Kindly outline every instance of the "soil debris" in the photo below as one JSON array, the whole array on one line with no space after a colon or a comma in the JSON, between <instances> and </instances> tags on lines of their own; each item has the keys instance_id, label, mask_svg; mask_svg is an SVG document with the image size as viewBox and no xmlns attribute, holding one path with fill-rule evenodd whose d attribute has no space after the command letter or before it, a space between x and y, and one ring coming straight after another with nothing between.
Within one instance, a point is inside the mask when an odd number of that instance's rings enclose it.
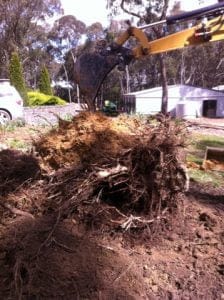
<instances>
[{"instance_id":1,"label":"soil debris","mask_svg":"<svg viewBox=\"0 0 224 300\"><path fill-rule=\"evenodd\" d=\"M38 160L30 154L25 154L16 150L7 149L0 151L0 195L5 196L8 192L12 192L21 185L28 181L30 182L36 179L40 176L40 169Z\"/></svg>"},{"instance_id":2,"label":"soil debris","mask_svg":"<svg viewBox=\"0 0 224 300\"><path fill-rule=\"evenodd\" d=\"M138 120L130 119L131 121L120 119L111 119L99 114L82 113L71 122L59 122L59 128L52 131L35 144L36 148L42 159L42 164L56 170L47 189L50 199L47 203L47 208L57 212L58 208L65 219L73 213L77 221L98 224L106 223L106 226L119 227L126 231L132 228L144 228L150 225L167 222L171 213L177 212L181 194L188 189L189 182L183 159L184 134L180 135L180 125L165 118L156 126L140 125Z\"/></svg>"},{"instance_id":3,"label":"soil debris","mask_svg":"<svg viewBox=\"0 0 224 300\"><path fill-rule=\"evenodd\" d=\"M187 134L183 125L160 115L156 122L123 116L116 118L109 118L97 113L81 113L70 122L59 120L59 126L44 135L34 143L36 156L7 150L0 151L0 185L1 189L0 210L0 299L115 299L220 299L224 293L223 264L223 189L215 191L210 187L204 187L189 181L185 165L185 153L184 148Z\"/></svg>"}]
</instances>

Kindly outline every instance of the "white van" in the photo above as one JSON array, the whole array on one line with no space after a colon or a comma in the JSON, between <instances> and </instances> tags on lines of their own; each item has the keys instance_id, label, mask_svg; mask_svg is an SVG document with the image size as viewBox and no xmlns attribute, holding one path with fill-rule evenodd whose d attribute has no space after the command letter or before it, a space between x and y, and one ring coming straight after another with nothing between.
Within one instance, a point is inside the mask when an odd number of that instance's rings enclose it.
<instances>
[{"instance_id":1,"label":"white van","mask_svg":"<svg viewBox=\"0 0 224 300\"><path fill-rule=\"evenodd\" d=\"M16 89L11 85L9 80L7 79L0 79L0 125L5 125L8 121L23 117L23 101L20 95Z\"/></svg>"}]
</instances>

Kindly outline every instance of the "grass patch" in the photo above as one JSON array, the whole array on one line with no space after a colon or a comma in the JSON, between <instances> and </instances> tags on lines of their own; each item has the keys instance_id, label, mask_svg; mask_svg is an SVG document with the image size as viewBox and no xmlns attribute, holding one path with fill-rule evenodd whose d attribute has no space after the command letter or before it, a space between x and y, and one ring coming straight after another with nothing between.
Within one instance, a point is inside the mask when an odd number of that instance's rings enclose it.
<instances>
[{"instance_id":1,"label":"grass patch","mask_svg":"<svg viewBox=\"0 0 224 300\"><path fill-rule=\"evenodd\" d=\"M195 181L202 183L211 183L214 187L218 187L223 186L224 180L224 173L212 171L206 171L195 169L189 169L189 177Z\"/></svg>"},{"instance_id":2,"label":"grass patch","mask_svg":"<svg viewBox=\"0 0 224 300\"><path fill-rule=\"evenodd\" d=\"M189 144L188 149L188 154L187 161L191 161L193 162L200 163L201 164L204 158L205 154L206 147L219 147L224 148L224 137L216 136L212 135L192 134Z\"/></svg>"},{"instance_id":3,"label":"grass patch","mask_svg":"<svg viewBox=\"0 0 224 300\"><path fill-rule=\"evenodd\" d=\"M192 134L189 145L187 149L187 162L192 162L197 164L201 167L205 154L206 147L219 147L224 148L224 137L216 136L212 135ZM224 172L209 171L205 171L200 169L197 169L189 168L189 172L190 178L191 178L196 181L202 183L210 183L215 186L220 186L224 184Z\"/></svg>"},{"instance_id":4,"label":"grass patch","mask_svg":"<svg viewBox=\"0 0 224 300\"><path fill-rule=\"evenodd\" d=\"M13 139L11 139L7 141L7 144L9 148L19 150L28 150L30 147L31 146L27 143L21 140L19 140L15 138Z\"/></svg>"},{"instance_id":5,"label":"grass patch","mask_svg":"<svg viewBox=\"0 0 224 300\"><path fill-rule=\"evenodd\" d=\"M193 162L197 164L202 165L203 160L204 159L195 154L189 153L187 155L187 162Z\"/></svg>"},{"instance_id":6,"label":"grass patch","mask_svg":"<svg viewBox=\"0 0 224 300\"><path fill-rule=\"evenodd\" d=\"M194 134L192 144L194 145L195 149L200 150L205 150L207 146L210 147L223 147L224 149L224 137L216 136L212 135L208 135Z\"/></svg>"},{"instance_id":7,"label":"grass patch","mask_svg":"<svg viewBox=\"0 0 224 300\"><path fill-rule=\"evenodd\" d=\"M19 127L25 127L25 121L22 119L16 119L18 120L13 120L8 122L8 123L4 125L0 125L0 133L4 133L2 134L9 132L13 132Z\"/></svg>"}]
</instances>

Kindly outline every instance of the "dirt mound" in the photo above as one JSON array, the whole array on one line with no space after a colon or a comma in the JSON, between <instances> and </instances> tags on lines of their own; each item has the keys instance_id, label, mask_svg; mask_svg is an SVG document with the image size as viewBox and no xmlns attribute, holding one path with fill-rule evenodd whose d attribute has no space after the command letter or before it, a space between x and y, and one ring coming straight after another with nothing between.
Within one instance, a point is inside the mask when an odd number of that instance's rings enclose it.
<instances>
[{"instance_id":1,"label":"dirt mound","mask_svg":"<svg viewBox=\"0 0 224 300\"><path fill-rule=\"evenodd\" d=\"M43 217L36 220L24 220L10 229L7 235L5 248L1 246L0 253L2 249L8 249L4 254L5 265L0 267L0 293L1 299L83 299L147 299L147 289L141 279L141 272L136 272L136 266L128 256L118 251L106 246L103 242L87 236L82 236L75 231L71 222L63 222L55 228L55 218ZM49 229L50 231L54 228L53 235L49 236ZM12 236L17 236L17 239L13 239Z\"/></svg>"},{"instance_id":2,"label":"dirt mound","mask_svg":"<svg viewBox=\"0 0 224 300\"><path fill-rule=\"evenodd\" d=\"M2 206L8 213L7 218L1 218L0 227L0 299L7 299L175 299L179 299L183 296L189 299L197 299L198 295L207 295L201 290L197 291L197 281L201 274L204 279L199 282L204 289L202 281L211 278L212 285L217 286L218 292L213 288L209 296L220 296L221 284L214 284L222 276L223 264L217 259L217 271L214 267L211 277L194 271L199 260L202 265L199 250L204 251L204 243L215 257L221 250L219 237L221 229L213 222L214 216L210 211L202 211L188 227L185 223L185 214L190 219L192 211L184 196L189 184L184 164L184 153L183 149L186 138L186 133L180 124L162 116L152 123L147 120L124 117L112 119L99 114L82 113L70 122L60 120L58 128L51 131L35 143L36 150L41 167L42 177L36 181L9 191L4 200L12 206ZM39 169L35 159L29 166L29 170L21 166L25 170L20 183L35 177ZM210 236L203 239L204 229L211 231ZM218 240L209 240L213 229ZM196 233L194 228L203 226L203 232ZM198 213L198 208L195 204L194 214ZM186 256L190 267L186 266ZM212 267L207 263L206 268ZM203 271L201 266L198 271ZM12 209L13 203L16 209Z\"/></svg>"},{"instance_id":3,"label":"dirt mound","mask_svg":"<svg viewBox=\"0 0 224 300\"><path fill-rule=\"evenodd\" d=\"M11 219L5 226L2 233L2 224L0 224L1 241L0 248L0 299L125 299L129 300L144 299L221 299L224 292L223 265L223 242L224 238L223 225L223 189L216 190L206 185L206 192L203 186L193 184L188 193L188 199L184 199L184 218L179 219L178 226L174 227L163 236L159 243L155 244L148 240L141 244L133 240L132 247L115 232L111 238L102 231L100 235L90 231L86 232L85 228L77 224L73 218L68 218L60 222L57 214L42 215L34 219L24 216ZM201 195L204 195L202 200L204 205L200 204ZM30 193L35 193L35 189L26 192Z\"/></svg>"},{"instance_id":4,"label":"dirt mound","mask_svg":"<svg viewBox=\"0 0 224 300\"><path fill-rule=\"evenodd\" d=\"M113 156L117 156L122 151L130 146L132 142L131 135L136 135L139 129L137 129L138 123L132 121L126 122L120 118L119 121L108 118L100 113L96 114L84 112L74 118L70 123L62 120L59 121L59 127L55 129L35 143L37 153L42 157L44 165L53 169L57 169L79 163L90 165L101 160L107 160L108 157Z\"/></svg>"},{"instance_id":5,"label":"dirt mound","mask_svg":"<svg viewBox=\"0 0 224 300\"><path fill-rule=\"evenodd\" d=\"M40 173L40 169L38 160L29 154L25 154L15 150L10 150L9 149L0 151L0 195L5 196L8 192L12 192L22 184L27 181L31 181L37 178Z\"/></svg>"}]
</instances>

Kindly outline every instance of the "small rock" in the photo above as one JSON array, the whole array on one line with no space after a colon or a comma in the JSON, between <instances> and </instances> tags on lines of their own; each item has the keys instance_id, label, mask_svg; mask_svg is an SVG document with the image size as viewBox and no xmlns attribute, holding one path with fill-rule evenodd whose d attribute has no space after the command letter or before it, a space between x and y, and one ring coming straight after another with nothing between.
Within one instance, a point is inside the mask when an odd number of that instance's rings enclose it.
<instances>
[{"instance_id":1,"label":"small rock","mask_svg":"<svg viewBox=\"0 0 224 300\"><path fill-rule=\"evenodd\" d=\"M218 266L218 270L219 274L224 275L224 264L222 264Z\"/></svg>"},{"instance_id":2,"label":"small rock","mask_svg":"<svg viewBox=\"0 0 224 300\"><path fill-rule=\"evenodd\" d=\"M152 255L152 250L146 250L146 252L148 255Z\"/></svg>"},{"instance_id":3,"label":"small rock","mask_svg":"<svg viewBox=\"0 0 224 300\"><path fill-rule=\"evenodd\" d=\"M196 236L201 239L204 240L204 239L209 240L213 237L214 233L213 235L213 232L205 230L204 228L199 228L196 232Z\"/></svg>"},{"instance_id":4,"label":"small rock","mask_svg":"<svg viewBox=\"0 0 224 300\"><path fill-rule=\"evenodd\" d=\"M179 237L176 233L170 233L167 237L168 240L171 241L177 241Z\"/></svg>"},{"instance_id":5,"label":"small rock","mask_svg":"<svg viewBox=\"0 0 224 300\"><path fill-rule=\"evenodd\" d=\"M157 293L158 291L158 286L156 285L152 285L151 288L154 293Z\"/></svg>"},{"instance_id":6,"label":"small rock","mask_svg":"<svg viewBox=\"0 0 224 300\"><path fill-rule=\"evenodd\" d=\"M205 227L211 230L212 230L212 229L217 223L215 219L213 218L208 214L204 212L205 213L201 213L199 216L199 221L203 222Z\"/></svg>"},{"instance_id":7,"label":"small rock","mask_svg":"<svg viewBox=\"0 0 224 300\"><path fill-rule=\"evenodd\" d=\"M224 244L224 231L220 233L220 239L223 244Z\"/></svg>"},{"instance_id":8,"label":"small rock","mask_svg":"<svg viewBox=\"0 0 224 300\"><path fill-rule=\"evenodd\" d=\"M0 151L3 150L7 149L8 147L6 144L0 143Z\"/></svg>"},{"instance_id":9,"label":"small rock","mask_svg":"<svg viewBox=\"0 0 224 300\"><path fill-rule=\"evenodd\" d=\"M177 252L181 252L182 250L182 245L176 245L174 248L175 251Z\"/></svg>"},{"instance_id":10,"label":"small rock","mask_svg":"<svg viewBox=\"0 0 224 300\"><path fill-rule=\"evenodd\" d=\"M197 248L193 248L192 253L192 255L193 257L198 259L203 257L203 255Z\"/></svg>"},{"instance_id":11,"label":"small rock","mask_svg":"<svg viewBox=\"0 0 224 300\"><path fill-rule=\"evenodd\" d=\"M175 287L176 285L177 290L181 290L182 288L182 283L180 281L176 280L175 283Z\"/></svg>"},{"instance_id":12,"label":"small rock","mask_svg":"<svg viewBox=\"0 0 224 300\"><path fill-rule=\"evenodd\" d=\"M146 278L150 278L151 274L149 270L143 270L143 277Z\"/></svg>"}]
</instances>

